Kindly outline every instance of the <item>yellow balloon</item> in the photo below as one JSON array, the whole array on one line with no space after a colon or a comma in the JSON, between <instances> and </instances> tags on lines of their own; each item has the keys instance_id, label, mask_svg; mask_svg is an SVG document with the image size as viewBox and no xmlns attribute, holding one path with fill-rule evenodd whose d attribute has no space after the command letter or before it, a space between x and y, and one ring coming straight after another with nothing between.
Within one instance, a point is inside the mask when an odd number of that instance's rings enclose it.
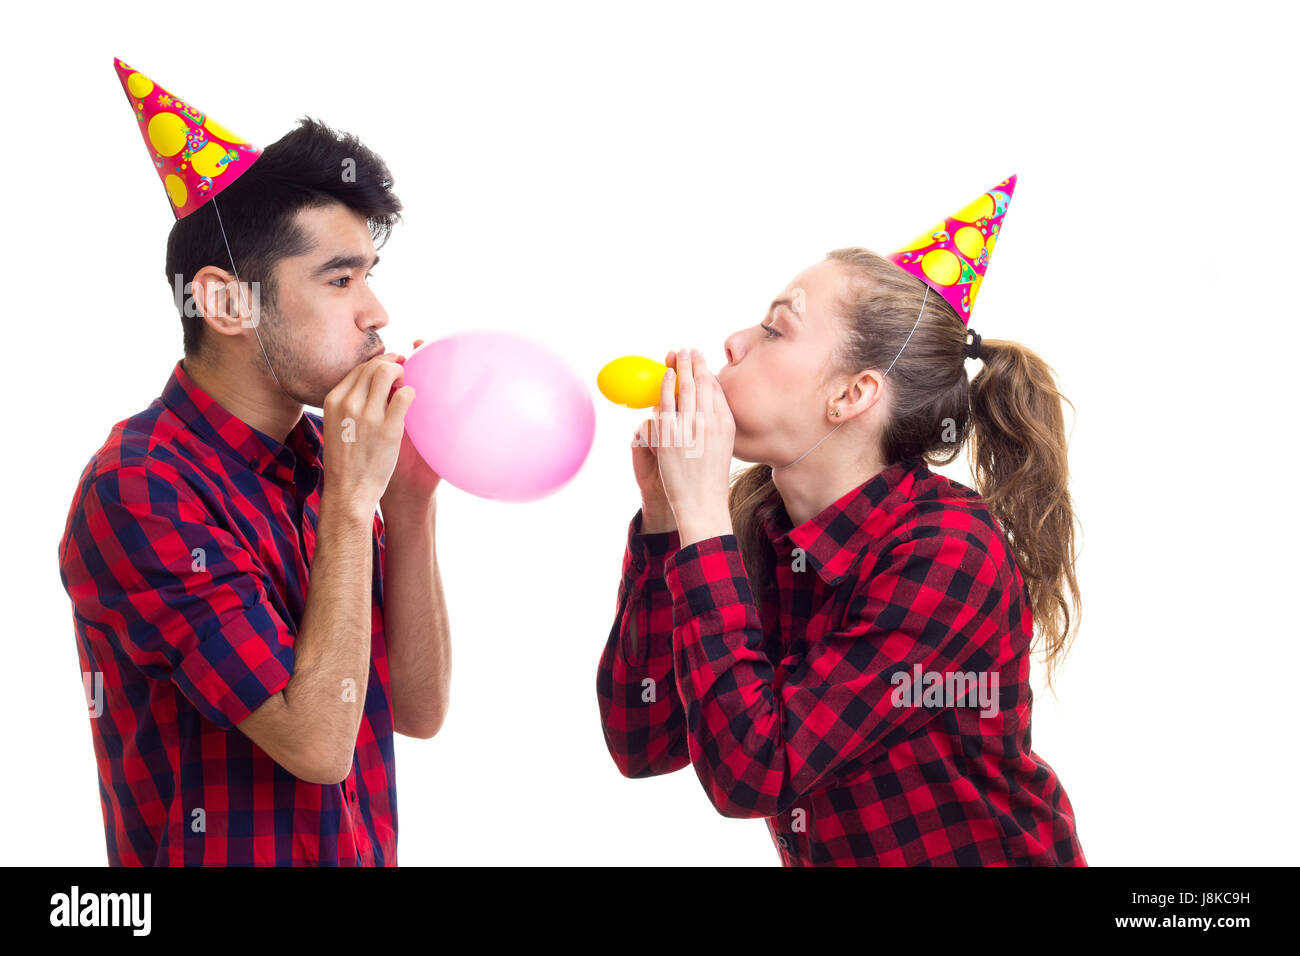
<instances>
[{"instance_id":1,"label":"yellow balloon","mask_svg":"<svg viewBox=\"0 0 1300 956\"><path fill-rule=\"evenodd\" d=\"M642 356L624 356L610 362L600 370L596 379L600 391L610 402L632 408L650 408L659 404L662 381L669 368L662 363ZM677 386L675 382L673 394L677 395Z\"/></svg>"}]
</instances>

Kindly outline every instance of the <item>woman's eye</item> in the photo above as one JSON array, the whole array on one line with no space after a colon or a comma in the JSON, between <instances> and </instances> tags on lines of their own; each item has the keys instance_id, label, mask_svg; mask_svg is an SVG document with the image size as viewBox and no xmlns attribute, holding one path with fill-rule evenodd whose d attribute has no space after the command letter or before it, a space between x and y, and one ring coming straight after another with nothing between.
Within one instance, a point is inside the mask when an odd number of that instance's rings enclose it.
<instances>
[{"instance_id":1,"label":"woman's eye","mask_svg":"<svg viewBox=\"0 0 1300 956\"><path fill-rule=\"evenodd\" d=\"M775 330L772 326L764 325L760 325L760 328L764 329L768 334L769 338L775 337L779 337L781 333Z\"/></svg>"}]
</instances>

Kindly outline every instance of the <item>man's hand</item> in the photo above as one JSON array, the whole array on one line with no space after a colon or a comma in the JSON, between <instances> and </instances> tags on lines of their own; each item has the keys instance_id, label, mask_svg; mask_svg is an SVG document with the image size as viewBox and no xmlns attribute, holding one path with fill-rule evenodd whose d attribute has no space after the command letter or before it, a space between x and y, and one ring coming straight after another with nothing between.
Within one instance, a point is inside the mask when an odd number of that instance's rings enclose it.
<instances>
[{"instance_id":1,"label":"man's hand","mask_svg":"<svg viewBox=\"0 0 1300 956\"><path fill-rule=\"evenodd\" d=\"M380 501L381 509L387 504L389 509L409 505L424 506L432 501L441 478L417 451L408 434L403 430L400 450L394 470ZM412 350L420 348L424 340L416 339ZM395 361L400 365L404 364L405 356L398 355ZM403 382L400 378L393 386L395 391Z\"/></svg>"},{"instance_id":2,"label":"man's hand","mask_svg":"<svg viewBox=\"0 0 1300 956\"><path fill-rule=\"evenodd\" d=\"M390 480L399 455L399 443L404 437L404 416L414 396L414 389L397 387L403 370L391 355L381 355L356 366L326 395L323 407L323 462L325 471L323 500L357 514L372 514Z\"/></svg>"}]
</instances>

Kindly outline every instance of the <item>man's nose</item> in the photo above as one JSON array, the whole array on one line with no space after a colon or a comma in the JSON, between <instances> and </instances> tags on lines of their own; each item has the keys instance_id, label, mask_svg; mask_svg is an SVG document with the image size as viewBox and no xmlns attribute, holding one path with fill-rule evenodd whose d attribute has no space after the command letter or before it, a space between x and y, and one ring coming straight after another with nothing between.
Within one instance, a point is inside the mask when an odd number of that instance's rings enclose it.
<instances>
[{"instance_id":1,"label":"man's nose","mask_svg":"<svg viewBox=\"0 0 1300 956\"><path fill-rule=\"evenodd\" d=\"M389 322L388 315L378 298L371 292L371 301L359 317L360 323L367 327L384 328Z\"/></svg>"}]
</instances>

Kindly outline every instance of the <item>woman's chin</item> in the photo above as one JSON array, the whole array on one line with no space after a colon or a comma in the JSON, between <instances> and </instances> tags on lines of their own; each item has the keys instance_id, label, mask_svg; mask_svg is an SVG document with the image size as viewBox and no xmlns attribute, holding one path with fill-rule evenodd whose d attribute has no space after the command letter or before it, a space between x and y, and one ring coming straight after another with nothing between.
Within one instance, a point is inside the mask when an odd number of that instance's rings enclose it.
<instances>
[{"instance_id":1,"label":"woman's chin","mask_svg":"<svg viewBox=\"0 0 1300 956\"><path fill-rule=\"evenodd\" d=\"M733 447L732 457L740 461L750 463L754 463L758 461L752 451L739 433L737 433Z\"/></svg>"}]
</instances>

